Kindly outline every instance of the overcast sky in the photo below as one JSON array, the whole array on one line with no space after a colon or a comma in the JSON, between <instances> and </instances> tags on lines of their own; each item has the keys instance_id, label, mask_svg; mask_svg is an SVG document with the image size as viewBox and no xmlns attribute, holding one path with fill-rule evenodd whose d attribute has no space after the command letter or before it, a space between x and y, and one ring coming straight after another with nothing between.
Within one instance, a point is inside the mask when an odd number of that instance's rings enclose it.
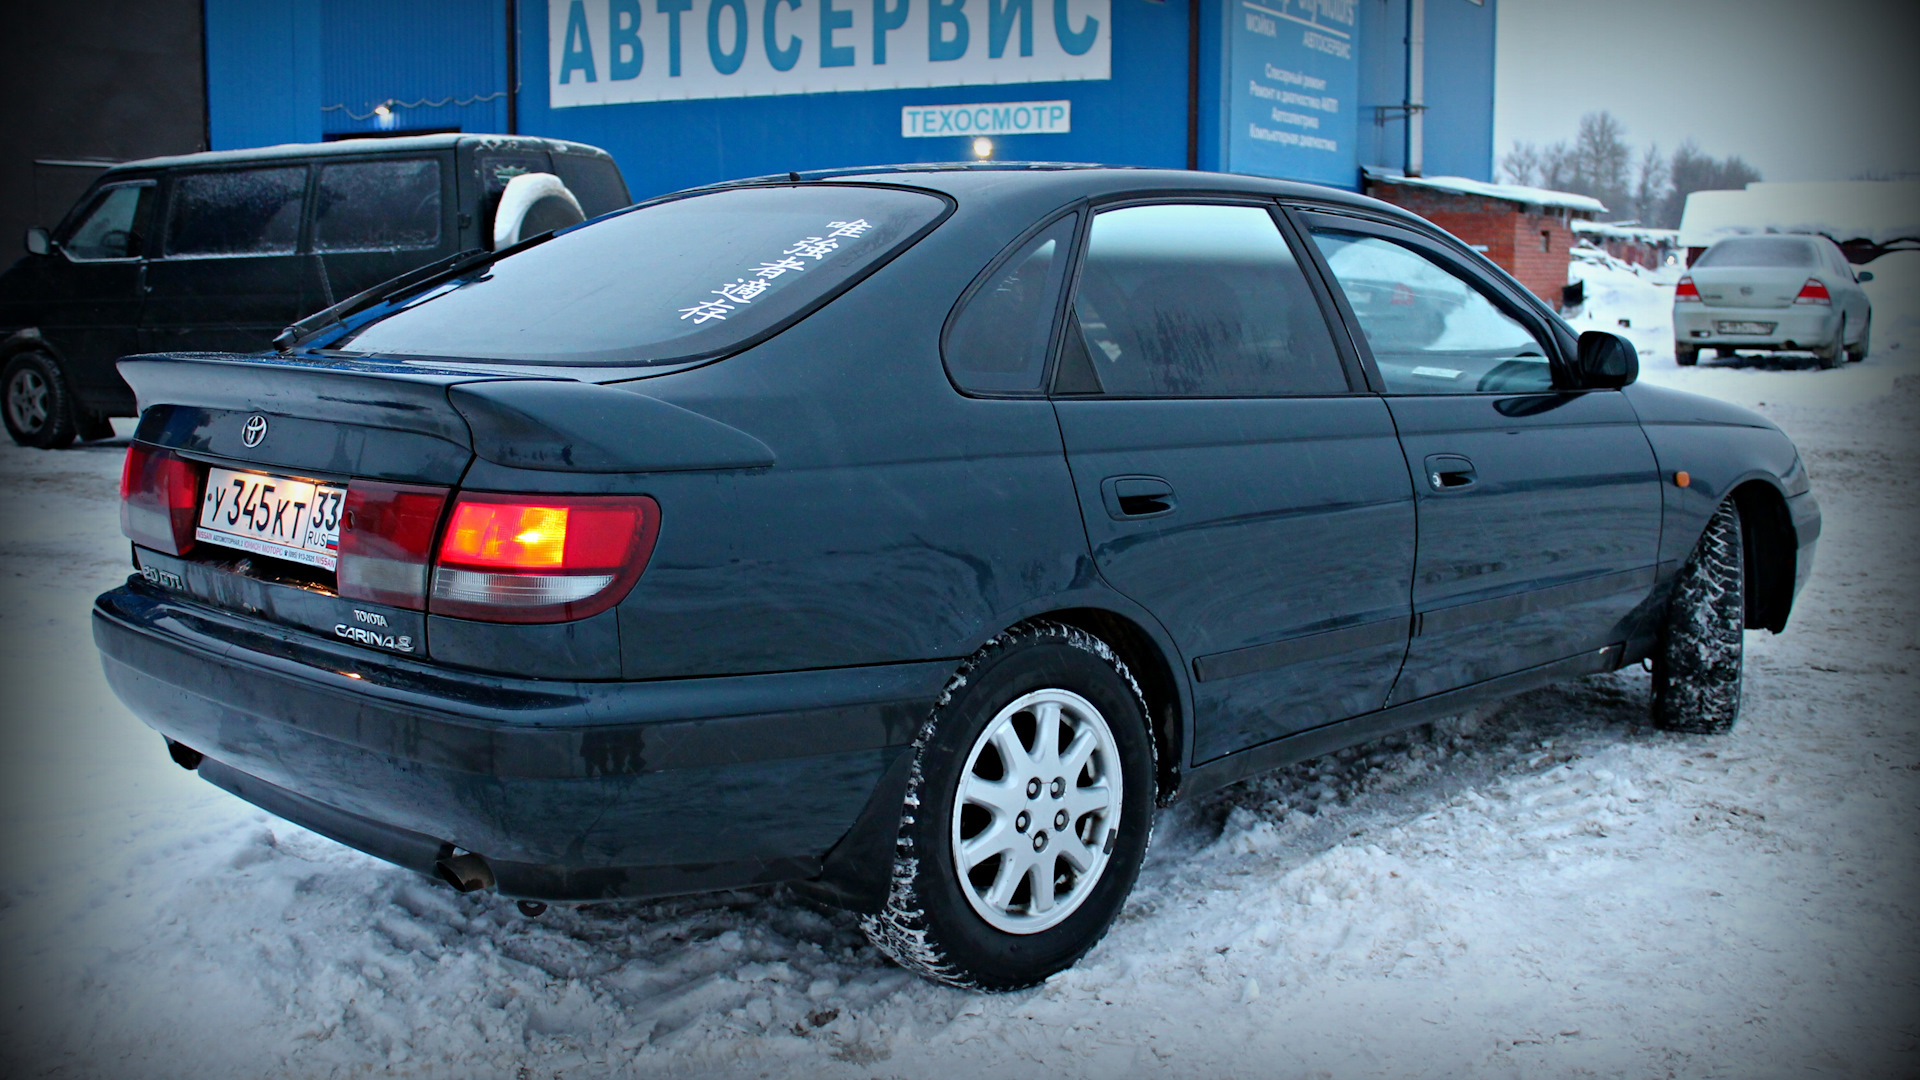
<instances>
[{"instance_id":1,"label":"overcast sky","mask_svg":"<svg viewBox=\"0 0 1920 1080\"><path fill-rule=\"evenodd\" d=\"M1651 141L1669 152L1689 135L1716 158L1737 153L1773 181L1848 179L1864 172L1910 171L1920 178L1920 2L1902 0L1499 0L1494 168L1519 139L1543 144L1574 137L1581 115L1605 108L1621 120L1635 149Z\"/></svg>"}]
</instances>

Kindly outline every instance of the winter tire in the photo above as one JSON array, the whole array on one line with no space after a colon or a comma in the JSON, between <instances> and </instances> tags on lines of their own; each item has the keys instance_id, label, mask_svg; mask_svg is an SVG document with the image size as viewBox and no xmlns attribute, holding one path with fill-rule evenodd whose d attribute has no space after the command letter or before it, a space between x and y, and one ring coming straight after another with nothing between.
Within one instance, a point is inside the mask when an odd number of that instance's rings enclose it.
<instances>
[{"instance_id":1,"label":"winter tire","mask_svg":"<svg viewBox=\"0 0 1920 1080\"><path fill-rule=\"evenodd\" d=\"M1076 628L1050 621L1018 625L984 646L954 675L909 752L914 754L886 907L862 922L869 939L897 962L937 981L968 988L1010 991L1035 984L1075 963L1103 937L1130 892L1149 843L1155 799L1155 759L1144 698L1127 666L1104 642Z\"/></svg>"},{"instance_id":2,"label":"winter tire","mask_svg":"<svg viewBox=\"0 0 1920 1080\"><path fill-rule=\"evenodd\" d=\"M1724 733L1733 727L1740 712L1745 616L1744 543L1739 510L1730 498L1716 511L1676 581L1653 660L1652 714L1655 725L1666 730L1701 733Z\"/></svg>"},{"instance_id":3,"label":"winter tire","mask_svg":"<svg viewBox=\"0 0 1920 1080\"><path fill-rule=\"evenodd\" d=\"M1841 364L1846 356L1846 348L1847 328L1844 314L1840 319L1835 337L1829 346L1814 351L1820 370L1830 370Z\"/></svg>"},{"instance_id":4,"label":"winter tire","mask_svg":"<svg viewBox=\"0 0 1920 1080\"><path fill-rule=\"evenodd\" d=\"M74 441L77 431L73 418L70 392L63 373L55 362L42 354L29 352L14 357L0 373L0 414L11 437L19 445L44 449L63 449Z\"/></svg>"},{"instance_id":5,"label":"winter tire","mask_svg":"<svg viewBox=\"0 0 1920 1080\"><path fill-rule=\"evenodd\" d=\"M1699 350L1698 346L1675 343L1675 357L1678 365L1684 367L1691 367L1697 364Z\"/></svg>"},{"instance_id":6,"label":"winter tire","mask_svg":"<svg viewBox=\"0 0 1920 1080\"><path fill-rule=\"evenodd\" d=\"M1870 352L1871 318L1870 315L1860 335L1858 343L1846 350L1846 361L1851 362L1859 362L1864 360Z\"/></svg>"}]
</instances>

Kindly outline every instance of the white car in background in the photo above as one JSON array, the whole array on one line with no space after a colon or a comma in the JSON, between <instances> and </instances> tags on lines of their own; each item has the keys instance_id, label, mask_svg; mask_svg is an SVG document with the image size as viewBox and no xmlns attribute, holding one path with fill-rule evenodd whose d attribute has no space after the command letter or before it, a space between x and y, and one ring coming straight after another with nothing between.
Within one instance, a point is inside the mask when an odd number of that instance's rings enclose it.
<instances>
[{"instance_id":1,"label":"white car in background","mask_svg":"<svg viewBox=\"0 0 1920 1080\"><path fill-rule=\"evenodd\" d=\"M1873 279L1870 271L1856 274L1838 246L1822 235L1777 235L1729 237L1710 246L1676 284L1673 315L1676 360L1682 366L1694 366L1702 348L1713 348L1722 358L1744 350L1812 352L1823 369L1865 358L1869 349L1871 305L1861 283Z\"/></svg>"}]
</instances>

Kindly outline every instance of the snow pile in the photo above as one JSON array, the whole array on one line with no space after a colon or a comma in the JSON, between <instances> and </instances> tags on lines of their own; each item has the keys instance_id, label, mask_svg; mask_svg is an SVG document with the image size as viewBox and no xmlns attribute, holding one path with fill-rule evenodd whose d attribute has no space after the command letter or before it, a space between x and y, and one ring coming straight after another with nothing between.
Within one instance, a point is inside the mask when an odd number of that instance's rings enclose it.
<instances>
[{"instance_id":1,"label":"snow pile","mask_svg":"<svg viewBox=\"0 0 1920 1080\"><path fill-rule=\"evenodd\" d=\"M10 844L0 864L0 1075L94 1078L430 1077L990 1077L1912 1075L1919 961L1920 671L1920 571L1906 543L1920 498L1920 379L1893 380L1910 348L1832 373L1707 367L1684 373L1693 386L1745 401L1762 381L1767 409L1799 442L1827 516L1817 570L1785 635L1749 634L1746 715L1730 737L1671 736L1646 729L1648 678L1638 668L1531 693L1495 708L1266 775L1163 811L1136 892L1109 935L1078 967L1031 991L993 997L936 987L886 964L846 917L774 888L660 902L558 907L531 921L495 896L457 894L260 813L178 769L104 688L84 619L90 597L127 573L114 504L119 447L45 453L0 448L0 489L17 512L0 521L0 630L11 739L0 790ZM1598 261L1584 263L1596 319L1638 316L1665 287ZM1899 263L1885 287L1910 289L1915 263ZM1828 384L1860 387L1851 397L1812 392Z\"/></svg>"},{"instance_id":2,"label":"snow pile","mask_svg":"<svg viewBox=\"0 0 1920 1080\"><path fill-rule=\"evenodd\" d=\"M1591 213L1607 213L1607 207L1599 200L1585 195L1523 185L1496 183L1455 176L1435 176L1407 177L1397 169L1368 167L1363 170L1366 177L1374 181L1502 200L1530 206L1560 208Z\"/></svg>"},{"instance_id":3,"label":"snow pile","mask_svg":"<svg viewBox=\"0 0 1920 1080\"><path fill-rule=\"evenodd\" d=\"M1811 233L1824 235L1840 243L1858 239L1884 245L1900 239L1920 240L1920 181L1831 181L1788 183L1756 182L1739 191L1723 190L1698 191L1688 194L1679 231L1682 245L1703 248L1724 237L1762 233Z\"/></svg>"}]
</instances>

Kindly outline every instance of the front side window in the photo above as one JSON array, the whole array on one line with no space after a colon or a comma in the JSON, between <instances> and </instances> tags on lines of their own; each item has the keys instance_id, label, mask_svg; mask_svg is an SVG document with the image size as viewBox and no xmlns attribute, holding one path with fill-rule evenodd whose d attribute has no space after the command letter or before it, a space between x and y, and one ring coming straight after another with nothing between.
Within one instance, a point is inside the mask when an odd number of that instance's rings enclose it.
<instances>
[{"instance_id":1,"label":"front side window","mask_svg":"<svg viewBox=\"0 0 1920 1080\"><path fill-rule=\"evenodd\" d=\"M1056 311L1058 297L1078 216L1069 215L1023 245L1013 256L994 268L989 278L976 289L956 318L946 340L943 354L954 381L965 390L986 393L1032 392L1039 391Z\"/></svg>"},{"instance_id":2,"label":"front side window","mask_svg":"<svg viewBox=\"0 0 1920 1080\"><path fill-rule=\"evenodd\" d=\"M343 252L431 248L440 242L442 216L440 163L432 158L330 164L321 166L315 190L314 251Z\"/></svg>"},{"instance_id":3,"label":"front side window","mask_svg":"<svg viewBox=\"0 0 1920 1080\"><path fill-rule=\"evenodd\" d=\"M247 256L293 254L297 249L307 171L303 166L187 174L175 179L167 227L166 254L183 257Z\"/></svg>"},{"instance_id":4,"label":"front side window","mask_svg":"<svg viewBox=\"0 0 1920 1080\"><path fill-rule=\"evenodd\" d=\"M151 210L153 186L149 184L127 184L106 188L96 196L91 207L61 246L68 257L76 261L91 261L139 257L142 253Z\"/></svg>"},{"instance_id":5,"label":"front side window","mask_svg":"<svg viewBox=\"0 0 1920 1080\"><path fill-rule=\"evenodd\" d=\"M331 346L351 352L573 364L663 364L724 354L777 327L854 280L945 212L947 202L931 194L895 189L834 184L729 189L644 206L553 237L487 264L484 270L426 293Z\"/></svg>"},{"instance_id":6,"label":"front side window","mask_svg":"<svg viewBox=\"0 0 1920 1080\"><path fill-rule=\"evenodd\" d=\"M1325 321L1302 272L1268 210L1252 206L1198 205L1149 205L1107 211L1094 217L1073 310L1082 340L1069 342L1057 391L1136 397L1213 397L1341 394L1349 389Z\"/></svg>"},{"instance_id":7,"label":"front side window","mask_svg":"<svg viewBox=\"0 0 1920 1080\"><path fill-rule=\"evenodd\" d=\"M1388 394L1512 393L1541 392L1554 388L1548 352L1526 326L1505 312L1459 274L1413 248L1375 236L1318 227L1310 232L1351 308L1370 349Z\"/></svg>"}]
</instances>

